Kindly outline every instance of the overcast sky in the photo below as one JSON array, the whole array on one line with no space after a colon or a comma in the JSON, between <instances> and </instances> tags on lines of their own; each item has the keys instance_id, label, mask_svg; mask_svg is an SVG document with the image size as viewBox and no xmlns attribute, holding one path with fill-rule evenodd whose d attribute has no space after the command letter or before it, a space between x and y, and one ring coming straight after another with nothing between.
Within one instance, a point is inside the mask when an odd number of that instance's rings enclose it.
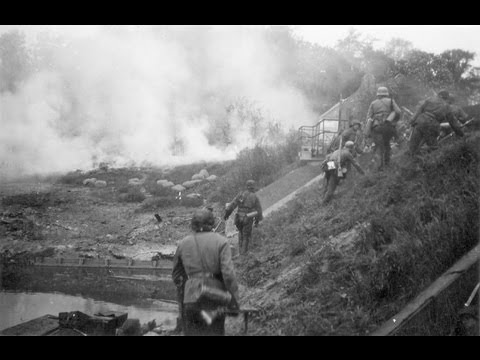
<instances>
[{"instance_id":1,"label":"overcast sky","mask_svg":"<svg viewBox=\"0 0 480 360\"><path fill-rule=\"evenodd\" d=\"M347 35L350 28L354 28L365 36L370 36L379 40L374 44L378 47L383 47L385 42L393 38L401 38L412 42L413 46L421 50L438 54L448 49L461 49L477 53L475 60L475 65L480 66L480 25L295 25L295 33L307 41L317 43L324 46L334 46L337 40L344 38Z\"/></svg>"},{"instance_id":2,"label":"overcast sky","mask_svg":"<svg viewBox=\"0 0 480 360\"><path fill-rule=\"evenodd\" d=\"M347 35L350 28L355 28L365 36L369 36L379 40L373 44L377 47L383 47L385 42L395 37L411 41L414 47L425 51L438 54L448 49L461 49L477 53L474 64L480 67L480 25L294 25L295 33L305 40L325 46L334 46L338 40L343 38ZM48 28L75 36L92 35L96 30L96 25L0 25L0 33L16 28L22 28L31 40L38 31Z\"/></svg>"}]
</instances>

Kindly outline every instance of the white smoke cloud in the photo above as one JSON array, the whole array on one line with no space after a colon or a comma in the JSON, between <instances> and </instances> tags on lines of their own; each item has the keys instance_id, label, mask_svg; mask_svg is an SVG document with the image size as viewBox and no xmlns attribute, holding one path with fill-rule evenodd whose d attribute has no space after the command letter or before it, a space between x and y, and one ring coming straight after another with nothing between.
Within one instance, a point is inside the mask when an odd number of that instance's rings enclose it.
<instances>
[{"instance_id":1,"label":"white smoke cloud","mask_svg":"<svg viewBox=\"0 0 480 360\"><path fill-rule=\"evenodd\" d=\"M106 28L94 26L76 32L73 27L62 33L66 45L59 44L51 49L53 62L50 70L41 70L27 80L15 94L3 93L0 97L0 171L4 174L15 175L40 174L90 168L99 162L106 161L121 167L132 164L175 165L203 160L207 161L233 159L240 149L255 144L248 129L234 114L227 114L225 108L235 100L242 97L253 99L264 112L287 128L295 127L313 122L314 116L300 92L282 82L280 63L260 30L233 26L210 30L195 27L177 28L132 27ZM215 123L224 119L231 121L231 144L219 148L208 143L208 135ZM184 153L175 153L172 146L174 139L178 139Z\"/></svg>"}]
</instances>

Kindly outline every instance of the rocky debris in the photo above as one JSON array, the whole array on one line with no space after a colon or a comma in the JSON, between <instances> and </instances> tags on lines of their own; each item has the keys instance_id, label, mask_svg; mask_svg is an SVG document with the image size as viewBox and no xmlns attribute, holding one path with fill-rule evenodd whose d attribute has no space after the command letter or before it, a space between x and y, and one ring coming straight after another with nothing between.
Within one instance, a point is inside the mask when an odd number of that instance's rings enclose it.
<instances>
[{"instance_id":1,"label":"rocky debris","mask_svg":"<svg viewBox=\"0 0 480 360\"><path fill-rule=\"evenodd\" d=\"M192 177L192 180L204 180L208 178L209 176L209 174L207 170L206 169L202 169L198 174L194 174Z\"/></svg>"},{"instance_id":2,"label":"rocky debris","mask_svg":"<svg viewBox=\"0 0 480 360\"><path fill-rule=\"evenodd\" d=\"M192 188L198 184L202 182L202 180L189 180L191 181L187 181L182 184L182 186L188 189L188 188Z\"/></svg>"},{"instance_id":3,"label":"rocky debris","mask_svg":"<svg viewBox=\"0 0 480 360\"><path fill-rule=\"evenodd\" d=\"M105 187L107 186L107 182L102 180L97 180L96 182L95 180L94 186L97 187Z\"/></svg>"},{"instance_id":4,"label":"rocky debris","mask_svg":"<svg viewBox=\"0 0 480 360\"><path fill-rule=\"evenodd\" d=\"M128 180L128 185L132 185L136 186L141 185L145 182L137 178L132 178Z\"/></svg>"},{"instance_id":5,"label":"rocky debris","mask_svg":"<svg viewBox=\"0 0 480 360\"><path fill-rule=\"evenodd\" d=\"M159 180L157 181L157 185L159 185L165 188L169 188L175 185L174 184L174 183L170 181L163 179L164 180Z\"/></svg>"},{"instance_id":6,"label":"rocky debris","mask_svg":"<svg viewBox=\"0 0 480 360\"><path fill-rule=\"evenodd\" d=\"M95 178L88 178L83 181L83 185L88 186L94 186L96 181L98 180Z\"/></svg>"},{"instance_id":7,"label":"rocky debris","mask_svg":"<svg viewBox=\"0 0 480 360\"><path fill-rule=\"evenodd\" d=\"M202 195L197 193L192 193L185 196L188 198L194 199L201 198L202 198Z\"/></svg>"},{"instance_id":8,"label":"rocky debris","mask_svg":"<svg viewBox=\"0 0 480 360\"><path fill-rule=\"evenodd\" d=\"M211 175L205 179L208 180L206 181L212 182L217 180L217 176L215 175Z\"/></svg>"},{"instance_id":9,"label":"rocky debris","mask_svg":"<svg viewBox=\"0 0 480 360\"><path fill-rule=\"evenodd\" d=\"M40 240L42 237L38 224L28 217L27 217L21 212L6 212L0 215L0 238L9 234L13 235L18 238L23 238L35 240Z\"/></svg>"},{"instance_id":10,"label":"rocky debris","mask_svg":"<svg viewBox=\"0 0 480 360\"><path fill-rule=\"evenodd\" d=\"M176 185L170 188L174 191L179 192L185 191L186 188L183 186L179 184Z\"/></svg>"},{"instance_id":11,"label":"rocky debris","mask_svg":"<svg viewBox=\"0 0 480 360\"><path fill-rule=\"evenodd\" d=\"M199 173L199 175L203 177L205 179L209 177L209 174L207 170L206 169L202 169Z\"/></svg>"}]
</instances>

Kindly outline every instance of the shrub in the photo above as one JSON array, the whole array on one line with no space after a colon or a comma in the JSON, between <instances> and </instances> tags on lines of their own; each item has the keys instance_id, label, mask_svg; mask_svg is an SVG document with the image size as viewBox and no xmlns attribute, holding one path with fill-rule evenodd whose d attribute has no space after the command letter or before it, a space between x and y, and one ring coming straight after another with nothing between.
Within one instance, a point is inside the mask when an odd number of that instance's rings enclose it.
<instances>
[{"instance_id":1,"label":"shrub","mask_svg":"<svg viewBox=\"0 0 480 360\"><path fill-rule=\"evenodd\" d=\"M145 200L146 196L141 192L140 188L136 187L130 187L127 191L126 193L121 193L118 198L120 202L141 202Z\"/></svg>"}]
</instances>

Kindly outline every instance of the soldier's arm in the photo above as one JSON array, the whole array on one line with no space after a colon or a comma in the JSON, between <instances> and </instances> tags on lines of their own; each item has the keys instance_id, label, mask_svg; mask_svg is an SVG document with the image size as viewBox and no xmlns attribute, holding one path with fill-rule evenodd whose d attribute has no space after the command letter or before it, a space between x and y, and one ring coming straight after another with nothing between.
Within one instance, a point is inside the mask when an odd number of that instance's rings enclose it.
<instances>
[{"instance_id":1,"label":"soldier's arm","mask_svg":"<svg viewBox=\"0 0 480 360\"><path fill-rule=\"evenodd\" d=\"M235 299L238 304L239 297L239 289L232 259L231 250L229 245L226 240L221 244L220 251L220 261L221 271L224 283L226 288L232 295Z\"/></svg>"},{"instance_id":2,"label":"soldier's arm","mask_svg":"<svg viewBox=\"0 0 480 360\"><path fill-rule=\"evenodd\" d=\"M353 157L350 153L347 159L347 160L351 162L351 163L357 170L359 172L363 175L366 173L364 171L358 163Z\"/></svg>"},{"instance_id":3,"label":"soldier's arm","mask_svg":"<svg viewBox=\"0 0 480 360\"><path fill-rule=\"evenodd\" d=\"M178 287L182 287L187 278L187 275L180 256L180 246L178 246L174 256L173 261L172 277L174 284Z\"/></svg>"},{"instance_id":4,"label":"soldier's arm","mask_svg":"<svg viewBox=\"0 0 480 360\"><path fill-rule=\"evenodd\" d=\"M367 113L367 120L373 118L373 102L372 102L369 107Z\"/></svg>"},{"instance_id":5,"label":"soldier's arm","mask_svg":"<svg viewBox=\"0 0 480 360\"><path fill-rule=\"evenodd\" d=\"M238 200L241 195L241 193L239 193L232 201L226 209L224 217L224 220L227 220L228 218L238 205Z\"/></svg>"},{"instance_id":6,"label":"soldier's arm","mask_svg":"<svg viewBox=\"0 0 480 360\"><path fill-rule=\"evenodd\" d=\"M450 125L457 135L463 137L464 135L464 134L458 121L452 112L448 112L446 116L446 118Z\"/></svg>"},{"instance_id":7,"label":"soldier's arm","mask_svg":"<svg viewBox=\"0 0 480 360\"><path fill-rule=\"evenodd\" d=\"M416 124L416 120L418 117L423 111L425 107L426 101L425 101L421 103L421 104L413 116L411 120L410 125L413 126Z\"/></svg>"},{"instance_id":8,"label":"soldier's arm","mask_svg":"<svg viewBox=\"0 0 480 360\"><path fill-rule=\"evenodd\" d=\"M401 110L400 108L395 101L395 100L392 99L393 108L396 114L399 115L401 114Z\"/></svg>"},{"instance_id":9,"label":"soldier's arm","mask_svg":"<svg viewBox=\"0 0 480 360\"><path fill-rule=\"evenodd\" d=\"M256 199L256 210L258 213L256 217L256 218L255 222L257 223L263 220L263 213L261 203L257 196Z\"/></svg>"},{"instance_id":10,"label":"soldier's arm","mask_svg":"<svg viewBox=\"0 0 480 360\"><path fill-rule=\"evenodd\" d=\"M469 116L461 107L459 110L459 111L461 119L459 119L460 121L464 123L468 120Z\"/></svg>"}]
</instances>

